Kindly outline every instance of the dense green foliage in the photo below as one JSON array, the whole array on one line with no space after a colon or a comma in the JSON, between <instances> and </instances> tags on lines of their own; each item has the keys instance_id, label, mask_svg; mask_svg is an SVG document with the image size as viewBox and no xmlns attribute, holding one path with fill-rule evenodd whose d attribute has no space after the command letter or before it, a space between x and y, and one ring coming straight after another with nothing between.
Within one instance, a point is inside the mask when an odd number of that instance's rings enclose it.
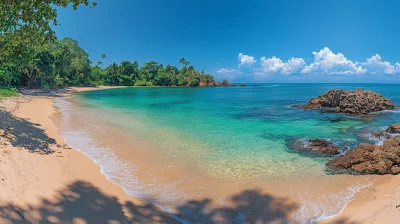
<instances>
[{"instance_id":1,"label":"dense green foliage","mask_svg":"<svg viewBox=\"0 0 400 224\"><path fill-rule=\"evenodd\" d=\"M75 10L81 4L86 5L90 4L89 0L49 0L45 1L41 0L0 0L0 86L21 85L32 78L44 77L45 73L50 73L49 69L53 67L49 64L51 56L47 50L48 44L57 42L54 31L51 28L51 24L58 25L56 7L67 7L70 3ZM93 7L97 3L92 3Z\"/></svg>"},{"instance_id":2,"label":"dense green foliage","mask_svg":"<svg viewBox=\"0 0 400 224\"><path fill-rule=\"evenodd\" d=\"M179 62L183 65L180 69L170 65L165 66L153 61L140 66L137 61L133 62L125 61L119 64L113 63L105 68L101 67L102 62L98 62L97 65L93 66L87 53L79 46L77 41L70 38L66 38L60 41L55 38L55 34L50 25L57 25L57 11L55 7L65 7L70 3L75 10L80 4L93 6L97 4L88 0L50 0L46 1L40 0L0 0L1 9L0 14L0 86L30 87L52 87L76 85L104 85L145 86L199 86L214 85L214 80L212 76L195 70L183 57ZM107 57L103 53L102 58Z\"/></svg>"},{"instance_id":3,"label":"dense green foliage","mask_svg":"<svg viewBox=\"0 0 400 224\"><path fill-rule=\"evenodd\" d=\"M100 66L101 62L92 68L90 77L88 81L98 85L108 85L139 86L198 86L202 83L203 86L214 82L213 76L205 74L204 71L199 72L195 70L193 66L188 66L190 63L183 58L179 62L184 66L180 69L174 66L168 65L164 67L163 65L153 61L145 63L142 67L137 61L134 62L124 61L119 64L114 63L103 69Z\"/></svg>"},{"instance_id":4,"label":"dense green foliage","mask_svg":"<svg viewBox=\"0 0 400 224\"><path fill-rule=\"evenodd\" d=\"M29 58L26 63L13 66L8 66L4 64L0 64L0 86L6 86L27 87L31 88L42 87L76 86L99 85L148 86L192 86L207 85L214 82L213 76L195 70L193 66L183 58L179 61L183 66L179 69L174 66L168 65L164 67L163 65L153 61L140 66L137 61L134 62L124 61L119 64L114 63L104 68L101 67L102 62L98 62L96 66L92 66L88 54L79 46L77 41L70 38L65 38L60 41L56 41L37 47L29 46L25 48Z\"/></svg>"}]
</instances>

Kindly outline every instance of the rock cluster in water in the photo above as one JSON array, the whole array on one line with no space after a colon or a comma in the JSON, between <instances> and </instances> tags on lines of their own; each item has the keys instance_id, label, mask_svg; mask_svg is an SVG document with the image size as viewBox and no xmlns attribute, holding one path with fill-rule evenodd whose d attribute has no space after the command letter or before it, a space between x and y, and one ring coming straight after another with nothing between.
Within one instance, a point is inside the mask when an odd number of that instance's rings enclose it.
<instances>
[{"instance_id":1,"label":"rock cluster in water","mask_svg":"<svg viewBox=\"0 0 400 224\"><path fill-rule=\"evenodd\" d=\"M400 174L400 137L392 137L384 142L383 146L374 145L365 143L362 143L357 147L354 150L350 151L344 155L334 159L327 164L329 169L334 172L339 172L346 171L351 173L362 174Z\"/></svg>"},{"instance_id":2,"label":"rock cluster in water","mask_svg":"<svg viewBox=\"0 0 400 224\"><path fill-rule=\"evenodd\" d=\"M386 132L382 131L378 132L374 131L369 131L368 129L357 131L357 134L361 139L370 141L373 140L384 144L378 145L362 143L354 149L328 162L327 166L330 171L336 173L346 172L358 174L378 174L382 175L387 174L400 174L400 124L394 124L387 128ZM330 110L334 112L356 115L364 115L385 110L392 110L396 108L393 102L378 93L370 91L364 91L364 89L358 89L354 91L336 90L330 90L324 94L312 99L305 105L295 106L306 109L313 109ZM306 144L300 144L296 142L290 145L290 147L297 150L324 156L329 155L336 155L340 154L339 148L332 143L324 140L317 139L311 140Z\"/></svg>"},{"instance_id":3,"label":"rock cluster in water","mask_svg":"<svg viewBox=\"0 0 400 224\"><path fill-rule=\"evenodd\" d=\"M210 82L200 81L199 86L200 87L218 87L227 86L229 87L236 86L235 84L231 84L227 82L229 81L218 82L220 81L214 82Z\"/></svg>"},{"instance_id":4,"label":"rock cluster in water","mask_svg":"<svg viewBox=\"0 0 400 224\"><path fill-rule=\"evenodd\" d=\"M391 110L395 109L395 106L390 100L375 92L370 91L366 91L360 88L355 91L335 90L330 90L324 94L310 100L307 104L299 106L299 107L307 109L330 109L336 112L357 115L365 115L370 113L375 112L386 110Z\"/></svg>"},{"instance_id":5,"label":"rock cluster in water","mask_svg":"<svg viewBox=\"0 0 400 224\"><path fill-rule=\"evenodd\" d=\"M340 150L338 146L337 146L331 142L322 139L318 139L308 140L298 139L300 140L296 140L289 143L289 147L298 152L305 154L317 155L322 156L332 156L340 154Z\"/></svg>"}]
</instances>

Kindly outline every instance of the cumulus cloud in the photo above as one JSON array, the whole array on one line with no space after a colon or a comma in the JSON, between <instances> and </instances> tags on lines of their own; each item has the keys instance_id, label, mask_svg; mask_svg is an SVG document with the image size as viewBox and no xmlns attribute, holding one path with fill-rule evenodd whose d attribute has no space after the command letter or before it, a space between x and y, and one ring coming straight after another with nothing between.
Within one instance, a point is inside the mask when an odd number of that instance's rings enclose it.
<instances>
[{"instance_id":1,"label":"cumulus cloud","mask_svg":"<svg viewBox=\"0 0 400 224\"><path fill-rule=\"evenodd\" d=\"M239 74L243 73L239 71L234 69L229 69L223 68L219 70L218 69L217 73L224 74L229 74L227 73L234 74Z\"/></svg>"},{"instance_id":2,"label":"cumulus cloud","mask_svg":"<svg viewBox=\"0 0 400 224\"><path fill-rule=\"evenodd\" d=\"M326 47L317 52L312 52L314 59L307 64L303 58L292 58L286 61L284 61L275 56L269 58L263 57L261 58L259 63L256 63L255 57L240 53L238 56L239 65L237 69L229 69L223 68L216 72L220 74L226 74L237 77L242 74L251 75L260 77L274 75L308 74L313 75L355 75L370 74L387 75L400 74L400 63L391 64L390 62L384 61L379 54L374 55L366 60L365 62L356 62L348 59L341 53L335 53ZM243 66L248 64L248 68Z\"/></svg>"},{"instance_id":3,"label":"cumulus cloud","mask_svg":"<svg viewBox=\"0 0 400 224\"><path fill-rule=\"evenodd\" d=\"M261 72L266 73L278 73L282 74L287 75L298 72L305 66L305 61L301 58L292 58L286 62L284 62L279 58L278 58L274 56L272 58L268 58L264 57L261 58L262 66Z\"/></svg>"},{"instance_id":4,"label":"cumulus cloud","mask_svg":"<svg viewBox=\"0 0 400 224\"><path fill-rule=\"evenodd\" d=\"M318 52L311 52L314 56L314 62L304 68L301 72L304 73L330 74L337 74L350 75L361 74L366 73L367 70L358 65L350 60L349 60L341 53L336 54L326 47Z\"/></svg>"},{"instance_id":5,"label":"cumulus cloud","mask_svg":"<svg viewBox=\"0 0 400 224\"><path fill-rule=\"evenodd\" d=\"M252 65L256 62L255 57L243 54L244 53L241 53L238 55L239 67L245 65L251 66Z\"/></svg>"},{"instance_id":6,"label":"cumulus cloud","mask_svg":"<svg viewBox=\"0 0 400 224\"><path fill-rule=\"evenodd\" d=\"M398 63L397 63L394 65L392 65L388 62L382 61L381 55L377 54L368 59L367 57L367 61L364 63L358 63L360 64L367 69L369 73L374 74L388 74L390 75L398 73L400 70L400 64Z\"/></svg>"}]
</instances>

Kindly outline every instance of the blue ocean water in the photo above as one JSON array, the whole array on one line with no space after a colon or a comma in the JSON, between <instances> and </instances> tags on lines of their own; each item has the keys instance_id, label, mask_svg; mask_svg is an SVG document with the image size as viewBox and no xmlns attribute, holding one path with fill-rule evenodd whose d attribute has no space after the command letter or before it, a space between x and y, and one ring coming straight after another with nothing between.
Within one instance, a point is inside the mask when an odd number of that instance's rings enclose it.
<instances>
[{"instance_id":1,"label":"blue ocean water","mask_svg":"<svg viewBox=\"0 0 400 224\"><path fill-rule=\"evenodd\" d=\"M369 142L379 144L378 140L362 135L370 130L384 130L387 126L400 121L400 111L385 112L360 117L321 112L314 110L305 110L292 107L292 105L306 103L311 99L331 89L353 90L359 88L375 91L392 100L396 105L400 106L400 85L378 84L259 84L255 86L251 84L245 87L195 88L125 88L83 92L75 96L82 106L103 114L101 119L118 128L152 143L165 160L178 160L200 171L203 175L220 180L237 182L258 181L260 185L275 181L283 181L296 179L321 180L329 176L325 169L325 164L330 158L315 157L299 154L288 147L288 142L294 139L324 138L348 149L353 148L361 142ZM313 211L315 217L331 215L340 210L345 201L340 201L340 206L330 211ZM342 185L343 190L349 187Z\"/></svg>"}]
</instances>

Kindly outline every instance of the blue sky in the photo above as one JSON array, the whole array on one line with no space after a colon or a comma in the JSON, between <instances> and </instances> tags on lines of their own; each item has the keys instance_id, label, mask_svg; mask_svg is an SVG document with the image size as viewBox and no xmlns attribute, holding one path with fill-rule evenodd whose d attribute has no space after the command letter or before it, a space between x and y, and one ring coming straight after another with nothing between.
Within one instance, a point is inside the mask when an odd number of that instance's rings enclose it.
<instances>
[{"instance_id":1,"label":"blue sky","mask_svg":"<svg viewBox=\"0 0 400 224\"><path fill-rule=\"evenodd\" d=\"M400 55L400 1L344 0L278 0L271 1L263 0L231 1L213 0L111 0L96 0L98 4L96 8L82 7L75 11L70 8L59 10L59 21L62 25L56 28L58 38L71 37L78 40L80 44L90 55L93 62L99 61L102 53L106 54L105 64L127 60L143 63L151 60L166 64L179 65L178 60L183 56L196 67L214 75L219 79L226 78L233 82L400 82Z\"/></svg>"}]
</instances>

